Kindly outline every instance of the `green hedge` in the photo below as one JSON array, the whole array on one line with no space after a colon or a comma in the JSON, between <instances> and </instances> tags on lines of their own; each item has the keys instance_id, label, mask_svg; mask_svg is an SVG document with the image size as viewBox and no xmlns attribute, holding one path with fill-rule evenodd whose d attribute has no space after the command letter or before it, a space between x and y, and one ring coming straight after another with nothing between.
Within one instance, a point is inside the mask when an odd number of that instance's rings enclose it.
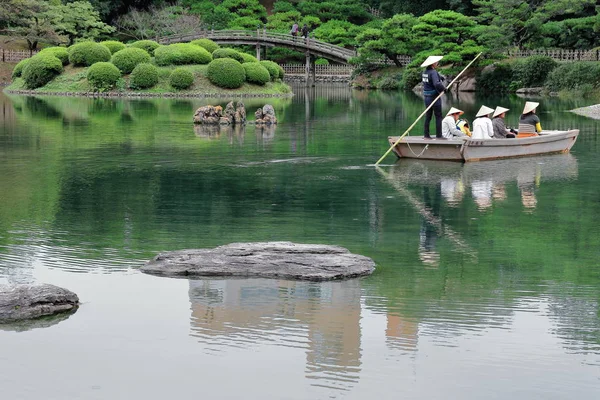
<instances>
[{"instance_id":1,"label":"green hedge","mask_svg":"<svg viewBox=\"0 0 600 400\"><path fill-rule=\"evenodd\" d=\"M110 51L107 47L97 43L91 42L83 42L70 46L68 49L70 63L75 66L89 66L98 62L106 62L110 61L111 55Z\"/></svg>"},{"instance_id":2,"label":"green hedge","mask_svg":"<svg viewBox=\"0 0 600 400\"><path fill-rule=\"evenodd\" d=\"M512 77L513 87L518 86L516 89L523 87L534 87L543 86L546 79L551 72L558 66L558 62L547 56L532 56L522 59L516 60L512 65Z\"/></svg>"},{"instance_id":3,"label":"green hedge","mask_svg":"<svg viewBox=\"0 0 600 400\"><path fill-rule=\"evenodd\" d=\"M14 68L12 72L12 77L13 79L19 77L21 77L24 67L29 63L30 59L31 58L28 58L21 60Z\"/></svg>"},{"instance_id":4,"label":"green hedge","mask_svg":"<svg viewBox=\"0 0 600 400\"><path fill-rule=\"evenodd\" d=\"M246 63L242 64L244 68L246 76L246 80L251 83L254 83L260 85L264 85L270 81L270 74L268 70L262 65L258 61L253 63Z\"/></svg>"},{"instance_id":5,"label":"green hedge","mask_svg":"<svg viewBox=\"0 0 600 400\"><path fill-rule=\"evenodd\" d=\"M214 60L208 65L207 72L207 76L210 81L217 86L224 88L228 88L233 89L241 87L246 79L246 75L244 67L239 61L229 58L219 58Z\"/></svg>"},{"instance_id":6,"label":"green hedge","mask_svg":"<svg viewBox=\"0 0 600 400\"><path fill-rule=\"evenodd\" d=\"M155 60L156 64L162 66L173 65L196 64L207 64L212 61L212 57L210 53L202 47L186 43L179 43L166 46L161 46L155 50Z\"/></svg>"},{"instance_id":7,"label":"green hedge","mask_svg":"<svg viewBox=\"0 0 600 400\"><path fill-rule=\"evenodd\" d=\"M92 65L88 70L87 75L87 79L90 85L94 90L101 91L106 91L114 88L117 82L121 77L121 73L116 66L109 62L99 62Z\"/></svg>"},{"instance_id":8,"label":"green hedge","mask_svg":"<svg viewBox=\"0 0 600 400\"><path fill-rule=\"evenodd\" d=\"M241 53L233 49L229 48L220 48L213 51L212 55L213 59L226 58L230 58L242 63L244 62L244 58Z\"/></svg>"},{"instance_id":9,"label":"green hedge","mask_svg":"<svg viewBox=\"0 0 600 400\"><path fill-rule=\"evenodd\" d=\"M24 80L27 87L32 89L44 86L63 71L63 67L61 61L56 57L49 53L38 54L28 60L30 60L24 67L22 71L22 77Z\"/></svg>"},{"instance_id":10,"label":"green hedge","mask_svg":"<svg viewBox=\"0 0 600 400\"><path fill-rule=\"evenodd\" d=\"M141 63L136 66L133 70L130 76L130 87L134 89L145 89L150 88L154 86L158 83L159 78L159 74L158 70L154 65L147 63Z\"/></svg>"},{"instance_id":11,"label":"green hedge","mask_svg":"<svg viewBox=\"0 0 600 400\"><path fill-rule=\"evenodd\" d=\"M177 68L170 74L169 82L172 87L176 89L187 89L193 85L194 79L193 73L184 68Z\"/></svg>"},{"instance_id":12,"label":"green hedge","mask_svg":"<svg viewBox=\"0 0 600 400\"><path fill-rule=\"evenodd\" d=\"M285 71L282 66L278 64L279 70L279 79L283 80L283 79L285 75Z\"/></svg>"},{"instance_id":13,"label":"green hedge","mask_svg":"<svg viewBox=\"0 0 600 400\"><path fill-rule=\"evenodd\" d=\"M213 41L209 39L197 39L190 42L190 43L194 45L199 46L205 49L210 53L212 54L212 52L220 47L218 44Z\"/></svg>"},{"instance_id":14,"label":"green hedge","mask_svg":"<svg viewBox=\"0 0 600 400\"><path fill-rule=\"evenodd\" d=\"M477 77L477 90L483 92L491 94L508 92L511 88L513 74L513 70L511 65L507 63L499 63L490 68L484 69L479 77Z\"/></svg>"},{"instance_id":15,"label":"green hedge","mask_svg":"<svg viewBox=\"0 0 600 400\"><path fill-rule=\"evenodd\" d=\"M113 54L117 52L126 48L126 45L121 42L112 40L108 40L110 41L106 41L100 42L100 44L105 46L110 50L111 54Z\"/></svg>"},{"instance_id":16,"label":"green hedge","mask_svg":"<svg viewBox=\"0 0 600 400\"><path fill-rule=\"evenodd\" d=\"M157 48L160 47L160 44L154 41L150 40L141 40L132 43L128 46L142 49L146 51L152 56L154 56L154 53Z\"/></svg>"},{"instance_id":17,"label":"green hedge","mask_svg":"<svg viewBox=\"0 0 600 400\"><path fill-rule=\"evenodd\" d=\"M279 66L278 64L272 61L266 60L260 61L260 63L269 71L271 78L271 80L274 80L278 78L280 73Z\"/></svg>"},{"instance_id":18,"label":"green hedge","mask_svg":"<svg viewBox=\"0 0 600 400\"><path fill-rule=\"evenodd\" d=\"M586 91L595 89L600 87L600 63L596 62L568 62L560 65L551 72L547 78L545 86L548 90L557 92L564 90L582 90Z\"/></svg>"},{"instance_id":19,"label":"green hedge","mask_svg":"<svg viewBox=\"0 0 600 400\"><path fill-rule=\"evenodd\" d=\"M150 55L144 50L140 48L130 47L132 48L126 48L117 52L113 54L111 58L111 62L120 70L122 74L128 74L132 72L136 65L143 63L147 63L151 61Z\"/></svg>"},{"instance_id":20,"label":"green hedge","mask_svg":"<svg viewBox=\"0 0 600 400\"><path fill-rule=\"evenodd\" d=\"M66 47L49 47L44 49L43 49L37 54L44 54L48 53L54 56L60 60L63 66L68 65L69 63L69 55Z\"/></svg>"},{"instance_id":21,"label":"green hedge","mask_svg":"<svg viewBox=\"0 0 600 400\"><path fill-rule=\"evenodd\" d=\"M254 63L258 62L258 59L255 57L251 55L246 53L241 52L239 53L242 57L243 61L243 63Z\"/></svg>"},{"instance_id":22,"label":"green hedge","mask_svg":"<svg viewBox=\"0 0 600 400\"><path fill-rule=\"evenodd\" d=\"M329 61L327 59L323 58L317 58L314 64L317 65L329 65Z\"/></svg>"}]
</instances>

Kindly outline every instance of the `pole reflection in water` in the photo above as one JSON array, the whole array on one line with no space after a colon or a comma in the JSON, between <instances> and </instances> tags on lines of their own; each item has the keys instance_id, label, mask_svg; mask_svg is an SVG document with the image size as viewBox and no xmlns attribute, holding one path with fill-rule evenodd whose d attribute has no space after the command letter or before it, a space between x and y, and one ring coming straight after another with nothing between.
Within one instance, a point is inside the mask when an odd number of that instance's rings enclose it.
<instances>
[{"instance_id":1,"label":"pole reflection in water","mask_svg":"<svg viewBox=\"0 0 600 400\"><path fill-rule=\"evenodd\" d=\"M189 294L191 305L191 334L204 344L208 353L217 354L237 348L248 348L265 344L295 348L306 352L305 378L312 380L312 385L348 390L359 380L361 361L361 334L360 330L361 308L361 289L359 280L328 282L308 282L261 279L236 279L216 280L190 280Z\"/></svg>"}]
</instances>

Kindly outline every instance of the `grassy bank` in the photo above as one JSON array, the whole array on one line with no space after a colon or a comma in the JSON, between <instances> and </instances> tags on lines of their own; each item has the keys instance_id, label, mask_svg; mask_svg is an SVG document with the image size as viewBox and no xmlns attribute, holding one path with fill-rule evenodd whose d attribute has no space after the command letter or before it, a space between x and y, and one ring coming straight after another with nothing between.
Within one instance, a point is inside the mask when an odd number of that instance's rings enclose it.
<instances>
[{"instance_id":1,"label":"grassy bank","mask_svg":"<svg viewBox=\"0 0 600 400\"><path fill-rule=\"evenodd\" d=\"M172 95L190 96L199 95L228 95L237 96L250 95L271 96L292 95L291 88L281 81L269 82L263 86L245 83L239 89L223 89L212 84L206 76L207 65L190 65L186 66L173 66L157 67L159 71L159 81L157 85L149 89L143 90L129 90L129 75L125 75L112 93L118 93L125 96L129 94L134 95L143 94L151 96ZM69 65L64 68L64 72L44 86L36 89L30 90L26 87L22 78L17 78L5 89L9 91L25 91L40 94L88 94L93 92L86 79L88 67L73 67ZM194 83L188 90L177 90L170 86L169 77L174 68L185 68L194 74Z\"/></svg>"},{"instance_id":2,"label":"grassy bank","mask_svg":"<svg viewBox=\"0 0 600 400\"><path fill-rule=\"evenodd\" d=\"M12 71L17 63L0 62L0 86L4 86L10 84Z\"/></svg>"}]
</instances>

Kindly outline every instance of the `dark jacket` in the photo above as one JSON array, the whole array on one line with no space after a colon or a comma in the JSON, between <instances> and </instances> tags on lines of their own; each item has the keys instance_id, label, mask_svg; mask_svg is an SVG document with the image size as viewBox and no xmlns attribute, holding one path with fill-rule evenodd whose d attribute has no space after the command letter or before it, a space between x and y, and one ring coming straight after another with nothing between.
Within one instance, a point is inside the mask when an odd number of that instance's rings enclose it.
<instances>
[{"instance_id":1,"label":"dark jacket","mask_svg":"<svg viewBox=\"0 0 600 400\"><path fill-rule=\"evenodd\" d=\"M433 67L429 66L422 74L422 78L424 94L429 96L434 95L441 93L446 89L443 83L443 78L439 74Z\"/></svg>"}]
</instances>

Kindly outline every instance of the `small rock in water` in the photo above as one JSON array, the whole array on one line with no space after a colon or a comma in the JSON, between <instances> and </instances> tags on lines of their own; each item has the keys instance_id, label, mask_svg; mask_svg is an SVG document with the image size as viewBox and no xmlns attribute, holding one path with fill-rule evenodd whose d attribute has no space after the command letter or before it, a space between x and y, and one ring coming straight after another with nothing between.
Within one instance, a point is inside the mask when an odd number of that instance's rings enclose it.
<instances>
[{"instance_id":1,"label":"small rock in water","mask_svg":"<svg viewBox=\"0 0 600 400\"><path fill-rule=\"evenodd\" d=\"M0 285L0 323L9 323L17 321L27 320L74 310L78 307L79 301L78 296L69 290L52 285L46 284L40 285L26 285L12 286Z\"/></svg>"},{"instance_id":2,"label":"small rock in water","mask_svg":"<svg viewBox=\"0 0 600 400\"><path fill-rule=\"evenodd\" d=\"M175 277L202 277L211 276L240 277L259 277L298 280L323 281L344 279L370 275L375 269L375 262L370 258L352 253L343 247L324 245L300 244L289 242L258 242L256 243L235 243L211 249L192 249L161 253L142 267L141 271L150 274Z\"/></svg>"}]
</instances>

